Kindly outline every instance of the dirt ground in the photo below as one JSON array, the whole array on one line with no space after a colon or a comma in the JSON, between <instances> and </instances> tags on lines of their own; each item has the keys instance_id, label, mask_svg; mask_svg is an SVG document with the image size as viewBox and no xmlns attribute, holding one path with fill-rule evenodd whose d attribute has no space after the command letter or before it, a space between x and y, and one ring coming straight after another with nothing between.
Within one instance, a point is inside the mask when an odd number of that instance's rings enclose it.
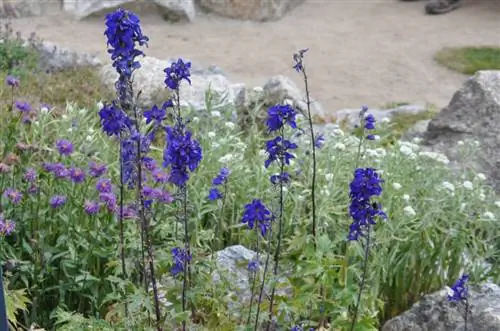
<instances>
[{"instance_id":1,"label":"dirt ground","mask_svg":"<svg viewBox=\"0 0 500 331\"><path fill-rule=\"evenodd\" d=\"M291 68L292 53L301 48L311 48L306 58L312 94L329 112L344 108L356 108L364 104L375 107L387 102L403 101L415 103L433 103L441 107L445 105L467 77L436 65L433 59L434 53L444 46L500 45L500 0L466 0L463 7L446 15L430 16L424 13L425 1L405 2L394 0L306 0L304 4L292 11L281 21L266 23L239 22L206 15L199 17L195 23L169 23L154 15L141 16L143 32L150 37L150 46L146 51L147 55L162 58L183 57L202 65L216 64L224 70L233 82L242 82L250 86L262 85L270 76L282 74L293 78L298 84L302 84L299 76ZM74 50L97 53L103 61L107 61L103 19L97 20L75 21L60 13L53 13L48 17L26 18L14 20L12 25L24 34L34 31L44 39Z\"/></svg>"}]
</instances>

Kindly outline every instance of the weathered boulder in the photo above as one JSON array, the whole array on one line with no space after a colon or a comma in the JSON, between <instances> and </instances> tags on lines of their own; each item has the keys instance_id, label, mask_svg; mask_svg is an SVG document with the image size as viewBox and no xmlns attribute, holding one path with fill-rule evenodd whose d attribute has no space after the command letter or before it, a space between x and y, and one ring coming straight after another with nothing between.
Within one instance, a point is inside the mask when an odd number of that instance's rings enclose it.
<instances>
[{"instance_id":1,"label":"weathered boulder","mask_svg":"<svg viewBox=\"0 0 500 331\"><path fill-rule=\"evenodd\" d=\"M199 3L201 7L209 12L235 19L243 20L266 21L277 20L283 17L286 12L301 4L305 0L200 0Z\"/></svg>"},{"instance_id":2,"label":"weathered boulder","mask_svg":"<svg viewBox=\"0 0 500 331\"><path fill-rule=\"evenodd\" d=\"M147 12L155 12L161 14L165 19L173 21L193 21L195 18L195 9L194 0L152 0L148 1L128 0L63 0L63 10L74 15L79 19L83 19L92 15L100 14L110 12L119 7L130 9L138 13Z\"/></svg>"},{"instance_id":3,"label":"weathered boulder","mask_svg":"<svg viewBox=\"0 0 500 331\"><path fill-rule=\"evenodd\" d=\"M30 46L35 48L38 53L39 68L47 72L53 72L68 69L73 69L79 67L97 67L101 65L101 62L95 54L83 53L79 53L59 46L53 43L46 41L41 41L37 43L31 43Z\"/></svg>"},{"instance_id":4,"label":"weathered boulder","mask_svg":"<svg viewBox=\"0 0 500 331\"><path fill-rule=\"evenodd\" d=\"M0 18L16 18L34 16L39 16L51 12L55 10L59 10L60 6L60 2L52 0L36 0L38 1L30 0L0 0Z\"/></svg>"},{"instance_id":5,"label":"weathered boulder","mask_svg":"<svg viewBox=\"0 0 500 331\"><path fill-rule=\"evenodd\" d=\"M479 71L465 82L461 89L456 92L447 106L441 110L439 114L431 120L424 136L423 144L428 146L445 154L452 160L459 162L465 167L471 168L488 176L490 182L496 190L500 189L500 124L500 77L500 71ZM473 158L469 157L464 158L459 152L457 141L463 141L467 143L478 142L479 146Z\"/></svg>"},{"instance_id":6,"label":"weathered boulder","mask_svg":"<svg viewBox=\"0 0 500 331\"><path fill-rule=\"evenodd\" d=\"M448 302L447 297L449 289L444 289L440 291L426 296L419 302L415 304L412 308L401 315L390 320L384 324L381 331L460 331L464 330L464 307L463 303ZM468 316L468 330L481 331L500 331L500 287L491 283L486 283L480 286L472 286L469 291L470 313Z\"/></svg>"},{"instance_id":7,"label":"weathered boulder","mask_svg":"<svg viewBox=\"0 0 500 331\"><path fill-rule=\"evenodd\" d=\"M242 88L241 84L232 84L223 74L219 68L215 67L210 67L207 69L198 69L194 68L191 72L191 85L183 82L180 89L181 106L190 107L200 111L206 109L206 92L209 90L215 95L213 108L221 107L225 105L234 103L236 96ZM152 57L140 58L141 68L136 71L133 78L134 81L133 86L135 92L142 91L138 102L141 107L148 108L156 104L161 104L167 100L170 95L164 84L165 76L164 69L170 65L176 59L162 60ZM104 85L110 88L114 88L118 75L115 69L109 64L102 67L100 71L101 79Z\"/></svg>"}]
</instances>

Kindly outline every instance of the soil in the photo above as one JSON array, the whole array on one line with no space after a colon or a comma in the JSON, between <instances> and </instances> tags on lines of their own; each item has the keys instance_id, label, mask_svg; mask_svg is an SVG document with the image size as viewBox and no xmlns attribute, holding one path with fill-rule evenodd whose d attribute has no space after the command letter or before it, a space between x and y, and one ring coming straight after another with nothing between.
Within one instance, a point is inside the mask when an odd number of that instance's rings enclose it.
<instances>
[{"instance_id":1,"label":"soil","mask_svg":"<svg viewBox=\"0 0 500 331\"><path fill-rule=\"evenodd\" d=\"M303 4L290 12L281 21L264 23L236 21L203 14L193 23L170 23L153 14L141 16L143 33L151 38L147 55L166 59L179 56L193 61L199 66L215 64L223 69L234 83L242 82L250 86L262 85L269 77L280 74L292 77L299 86L303 85L299 75L291 69L293 53L302 48L310 48L306 60L312 94L328 112L344 108L357 108L364 104L374 108L388 102L431 103L443 108L467 77L439 66L433 59L434 54L443 47L466 46L500 45L500 0L466 0L461 8L445 15L429 16L424 13L425 1L408 2L393 0L306 0ZM34 30L42 38L73 50L95 53L105 62L109 61L107 56L103 17L77 21L60 12L53 12L49 16L16 19L12 21L14 28L27 35Z\"/></svg>"}]
</instances>

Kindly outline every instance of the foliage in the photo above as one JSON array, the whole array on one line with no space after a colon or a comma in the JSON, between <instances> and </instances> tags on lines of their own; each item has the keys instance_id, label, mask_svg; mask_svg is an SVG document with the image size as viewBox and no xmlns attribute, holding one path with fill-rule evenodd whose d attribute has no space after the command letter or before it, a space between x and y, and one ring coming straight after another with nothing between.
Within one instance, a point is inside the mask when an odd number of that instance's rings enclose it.
<instances>
[{"instance_id":1,"label":"foliage","mask_svg":"<svg viewBox=\"0 0 500 331\"><path fill-rule=\"evenodd\" d=\"M28 41L28 46L24 45L25 41L21 38L19 34L14 34L14 33L9 23L6 23L2 26L0 26L0 72L7 72L7 73L25 78L28 73L35 70L37 67L38 59L38 55L35 49L31 45L35 41L33 37Z\"/></svg>"},{"instance_id":2,"label":"foliage","mask_svg":"<svg viewBox=\"0 0 500 331\"><path fill-rule=\"evenodd\" d=\"M484 46L482 47L467 47L445 48L436 53L435 60L440 64L452 70L468 75L472 75L481 70L500 70L500 47L488 46Z\"/></svg>"}]
</instances>

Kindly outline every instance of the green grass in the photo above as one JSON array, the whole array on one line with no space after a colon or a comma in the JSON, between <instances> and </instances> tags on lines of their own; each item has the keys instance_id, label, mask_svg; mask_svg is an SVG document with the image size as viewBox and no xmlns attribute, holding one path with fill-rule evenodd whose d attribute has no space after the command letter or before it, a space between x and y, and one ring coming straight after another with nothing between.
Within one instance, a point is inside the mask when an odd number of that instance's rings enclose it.
<instances>
[{"instance_id":1,"label":"green grass","mask_svg":"<svg viewBox=\"0 0 500 331\"><path fill-rule=\"evenodd\" d=\"M450 69L464 74L471 75L480 70L500 70L500 47L491 47L485 46L483 47L473 47L451 48L445 48L439 51L435 56L435 60L440 64Z\"/></svg>"}]
</instances>

